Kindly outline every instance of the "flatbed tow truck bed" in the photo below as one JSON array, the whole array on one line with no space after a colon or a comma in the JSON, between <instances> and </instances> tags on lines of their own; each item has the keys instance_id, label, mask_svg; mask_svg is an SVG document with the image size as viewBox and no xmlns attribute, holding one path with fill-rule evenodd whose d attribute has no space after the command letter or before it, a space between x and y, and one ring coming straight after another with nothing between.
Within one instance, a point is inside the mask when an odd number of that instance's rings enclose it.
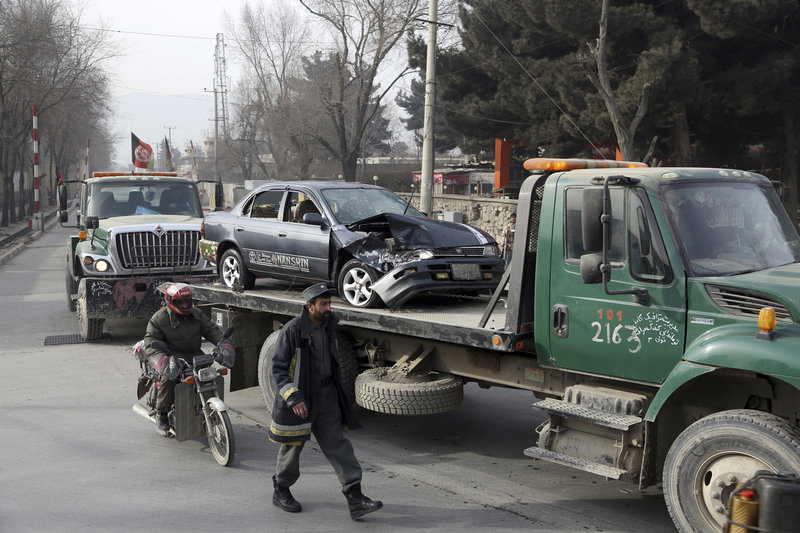
<instances>
[{"instance_id":1,"label":"flatbed tow truck bed","mask_svg":"<svg viewBox=\"0 0 800 533\"><path fill-rule=\"evenodd\" d=\"M505 314L504 301L500 300L488 319L485 327L478 327L489 302L489 297L468 297L445 294L432 294L415 298L396 310L383 308L365 309L352 307L337 296L332 296L332 307L343 325L404 335L439 341L483 348L493 347L505 352L508 345L513 350L512 334L505 329ZM222 305L292 317L298 314L302 304L301 291L303 287L297 288L279 287L269 282L265 288L260 281L256 288L236 294L219 283L192 286L194 298L207 304ZM498 343L491 340L495 336L499 336Z\"/></svg>"}]
</instances>

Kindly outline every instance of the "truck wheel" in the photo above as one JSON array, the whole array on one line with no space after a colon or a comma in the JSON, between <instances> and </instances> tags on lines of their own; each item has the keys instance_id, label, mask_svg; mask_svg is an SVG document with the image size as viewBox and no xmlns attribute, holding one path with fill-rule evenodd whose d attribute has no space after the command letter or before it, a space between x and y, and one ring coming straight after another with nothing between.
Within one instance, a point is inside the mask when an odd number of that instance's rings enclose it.
<instances>
[{"instance_id":1,"label":"truck wheel","mask_svg":"<svg viewBox=\"0 0 800 533\"><path fill-rule=\"evenodd\" d=\"M272 359L279 332L277 331L269 335L262 345L259 356L258 365L258 377L259 385L267 411L271 413L276 393L275 387L271 379L272 367ZM352 404L355 397L355 384L358 371L358 366L355 352L349 339L343 332L337 331L338 358L340 367L342 384L345 395Z\"/></svg>"},{"instance_id":2,"label":"truck wheel","mask_svg":"<svg viewBox=\"0 0 800 533\"><path fill-rule=\"evenodd\" d=\"M88 318L87 307L85 297L79 297L76 305L80 329L81 338L85 341L92 341L100 339L103 333L103 327L104 319L100 318Z\"/></svg>"},{"instance_id":3,"label":"truck wheel","mask_svg":"<svg viewBox=\"0 0 800 533\"><path fill-rule=\"evenodd\" d=\"M338 290L339 296L346 300L352 306L360 308L368 308L378 306L381 302L380 298L372 289L372 285L379 277L376 271L361 261L356 259L352 259L346 263L341 270L338 279Z\"/></svg>"},{"instance_id":4,"label":"truck wheel","mask_svg":"<svg viewBox=\"0 0 800 533\"><path fill-rule=\"evenodd\" d=\"M237 282L242 289L248 290L253 288L255 281L255 277L246 267L239 252L232 248L225 251L219 263L219 276L226 287L232 289Z\"/></svg>"},{"instance_id":5,"label":"truck wheel","mask_svg":"<svg viewBox=\"0 0 800 533\"><path fill-rule=\"evenodd\" d=\"M70 272L68 266L66 269L66 284L67 306L70 312L76 312L76 304L73 295L76 295L78 291L78 284L73 277Z\"/></svg>"},{"instance_id":6,"label":"truck wheel","mask_svg":"<svg viewBox=\"0 0 800 533\"><path fill-rule=\"evenodd\" d=\"M387 414L410 415L421 415L441 413L451 410L461 404L463 397L463 381L458 377L448 374L433 373L431 381L415 382L408 380L392 381L386 367L368 369L356 378L356 403L367 409Z\"/></svg>"},{"instance_id":7,"label":"truck wheel","mask_svg":"<svg viewBox=\"0 0 800 533\"><path fill-rule=\"evenodd\" d=\"M729 496L738 484L753 476L757 470L800 472L800 429L772 414L750 410L728 410L708 416L691 425L679 435L668 451L664 467L663 487L666 504L677 529L682 532L718 532L726 522L725 513Z\"/></svg>"},{"instance_id":8,"label":"truck wheel","mask_svg":"<svg viewBox=\"0 0 800 533\"><path fill-rule=\"evenodd\" d=\"M272 370L272 360L279 333L279 331L275 331L268 336L262 345L259 355L258 366L258 382L267 411L270 415L273 407L276 393L275 386L271 378Z\"/></svg>"},{"instance_id":9,"label":"truck wheel","mask_svg":"<svg viewBox=\"0 0 800 533\"><path fill-rule=\"evenodd\" d=\"M352 406L355 400L355 385L358 374L358 365L355 351L353 349L349 337L341 331L337 330L336 336L337 346L338 360L340 368L341 382L345 395Z\"/></svg>"}]
</instances>

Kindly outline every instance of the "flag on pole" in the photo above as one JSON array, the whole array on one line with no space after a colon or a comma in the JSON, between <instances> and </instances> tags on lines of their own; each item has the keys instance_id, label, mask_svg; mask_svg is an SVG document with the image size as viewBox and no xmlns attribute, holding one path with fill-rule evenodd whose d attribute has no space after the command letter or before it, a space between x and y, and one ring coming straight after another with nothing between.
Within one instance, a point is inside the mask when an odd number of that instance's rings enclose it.
<instances>
[{"instance_id":1,"label":"flag on pole","mask_svg":"<svg viewBox=\"0 0 800 533\"><path fill-rule=\"evenodd\" d=\"M150 145L140 140L136 135L131 132L132 156L132 161L135 168L151 168L153 151Z\"/></svg>"},{"instance_id":2,"label":"flag on pole","mask_svg":"<svg viewBox=\"0 0 800 533\"><path fill-rule=\"evenodd\" d=\"M174 170L171 151L166 136L165 137L165 162L166 170L170 172Z\"/></svg>"}]
</instances>

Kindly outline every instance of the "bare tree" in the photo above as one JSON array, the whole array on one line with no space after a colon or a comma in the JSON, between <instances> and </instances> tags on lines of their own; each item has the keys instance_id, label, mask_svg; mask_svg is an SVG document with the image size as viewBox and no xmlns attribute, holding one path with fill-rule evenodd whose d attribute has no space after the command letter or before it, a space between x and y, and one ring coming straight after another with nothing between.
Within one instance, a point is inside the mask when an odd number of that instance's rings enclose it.
<instances>
[{"instance_id":1,"label":"bare tree","mask_svg":"<svg viewBox=\"0 0 800 533\"><path fill-rule=\"evenodd\" d=\"M334 65L334 75L327 84L317 91L327 119L333 128L334 138L316 134L316 140L339 161L345 181L354 181L363 138L370 122L378 115L383 101L399 79L409 72L407 68L393 72L386 67L392 53L418 18L423 17L428 3L420 0L407 0L401 3L394 0L299 0L309 13L321 20L330 31L335 42L336 51L328 56Z\"/></svg>"},{"instance_id":2,"label":"bare tree","mask_svg":"<svg viewBox=\"0 0 800 533\"><path fill-rule=\"evenodd\" d=\"M600 94L604 101L617 137L617 141L623 160L635 160L634 143L636 131L646 114L649 101L650 83L642 83L640 98L635 114L631 120L626 126L621 107L612 87L610 79L606 53L608 36L608 22L609 0L603 0L599 25L599 35L595 45L588 44L596 69L587 69L587 75Z\"/></svg>"},{"instance_id":3,"label":"bare tree","mask_svg":"<svg viewBox=\"0 0 800 533\"><path fill-rule=\"evenodd\" d=\"M310 102L297 103L297 81L300 75L301 58L306 48L308 29L295 10L283 3L271 4L269 8L263 4L254 7L247 3L241 10L238 25L228 19L227 26L237 45L239 55L249 69L249 76L242 81L243 86L238 94L240 110L247 113L249 120L255 120L254 127L260 130L259 139L265 146L274 159L278 175L297 173L298 160L303 160L308 149L306 145L313 140L303 131L304 120L298 113L304 115L309 112ZM261 169L266 173L266 166Z\"/></svg>"},{"instance_id":4,"label":"bare tree","mask_svg":"<svg viewBox=\"0 0 800 533\"><path fill-rule=\"evenodd\" d=\"M104 32L86 32L80 29L80 15L73 12L64 0L13 0L0 3L0 122L0 179L3 185L2 226L15 221L13 181L15 172L29 168L30 158L31 113L34 104L38 105L41 129L52 116L52 131L57 130L58 110L70 106L85 106L89 109L98 109L97 104L107 97L107 77L99 67L112 53ZM25 217L28 207L24 201L19 205L19 217Z\"/></svg>"}]
</instances>

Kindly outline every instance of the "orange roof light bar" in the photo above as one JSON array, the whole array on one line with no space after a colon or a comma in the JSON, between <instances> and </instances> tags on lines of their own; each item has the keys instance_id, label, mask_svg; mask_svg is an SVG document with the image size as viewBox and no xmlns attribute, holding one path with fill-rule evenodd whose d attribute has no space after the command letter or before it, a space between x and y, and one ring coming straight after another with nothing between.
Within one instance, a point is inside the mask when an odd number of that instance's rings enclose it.
<instances>
[{"instance_id":1,"label":"orange roof light bar","mask_svg":"<svg viewBox=\"0 0 800 533\"><path fill-rule=\"evenodd\" d=\"M176 177L178 176L177 172L158 172L138 173L116 172L93 172L91 177L101 177L124 176L159 176Z\"/></svg>"},{"instance_id":2,"label":"orange roof light bar","mask_svg":"<svg viewBox=\"0 0 800 533\"><path fill-rule=\"evenodd\" d=\"M565 171L579 169L608 168L643 168L648 166L647 164L638 162L607 160L584 159L574 158L565 159L551 158L533 158L525 161L524 168L531 171L537 170L542 171Z\"/></svg>"}]
</instances>

